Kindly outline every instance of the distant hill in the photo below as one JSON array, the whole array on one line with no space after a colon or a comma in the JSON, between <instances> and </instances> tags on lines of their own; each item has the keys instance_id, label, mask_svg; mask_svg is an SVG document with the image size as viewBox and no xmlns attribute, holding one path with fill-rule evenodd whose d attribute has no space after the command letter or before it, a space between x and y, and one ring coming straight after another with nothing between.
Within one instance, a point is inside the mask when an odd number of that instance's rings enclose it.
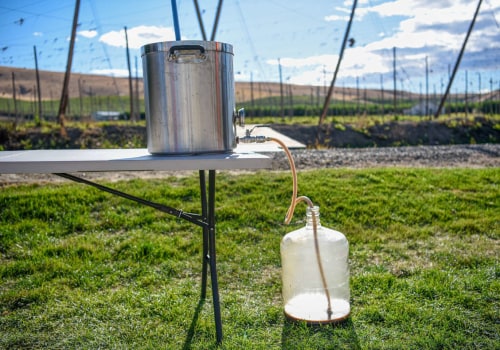
<instances>
[{"instance_id":1,"label":"distant hill","mask_svg":"<svg viewBox=\"0 0 500 350\"><path fill-rule=\"evenodd\" d=\"M73 73L70 78L69 91L70 97L76 98L80 96L80 89L83 97L88 96L128 96L129 92L128 78L116 78L108 76ZM33 99L36 89L36 74L34 69L28 69L0 66L0 97L12 98L12 72L15 76L16 98L27 100ZM236 102L252 101L252 96L255 100L272 96L280 96L280 83L258 82L253 83L247 82L235 82L235 88ZM39 71L42 96L42 100L59 100L61 95L64 73L60 72L43 71ZM323 86L288 85L284 84L283 93L286 97L292 89L292 96L305 96L315 100L324 101L327 89ZM340 100L344 99L348 101L356 99L357 93L355 88L336 88L334 98ZM377 99L381 94L380 90L364 90L360 95L361 99ZM143 98L143 84L142 77L138 79L139 97ZM386 91L386 99L390 93Z\"/></svg>"},{"instance_id":2,"label":"distant hill","mask_svg":"<svg viewBox=\"0 0 500 350\"><path fill-rule=\"evenodd\" d=\"M72 73L69 86L70 97L76 98L80 96L80 88L82 97L91 96L129 96L128 78L121 77L117 78L109 76ZM15 68L0 66L0 97L12 98L12 72L15 76L16 98L26 100L33 100L36 89L36 74L34 69ZM237 103L250 101L273 96L281 96L280 83L262 82L235 82L235 95ZM61 95L64 73L39 70L42 96L42 100L59 100ZM382 95L381 89L366 89L362 88L358 91L354 88L335 87L333 99L349 101L357 100L359 95L359 101L378 101ZM327 92L327 86L311 86L283 84L283 96L289 96L291 91L292 96L302 96L308 99L323 103ZM411 99L415 101L422 99L422 95L398 90L397 99ZM496 90L491 94L486 93L481 95L481 100L498 99ZM143 79L139 77L138 82L139 96L143 99ZM451 94L450 100L461 100L465 98L463 94ZM384 98L388 100L392 99L393 90L384 90ZM477 97L469 93L470 102L474 102ZM134 79L133 86L135 92L136 83Z\"/></svg>"},{"instance_id":3,"label":"distant hill","mask_svg":"<svg viewBox=\"0 0 500 350\"><path fill-rule=\"evenodd\" d=\"M74 73L70 77L69 92L70 97L80 97L80 88L83 96L125 96L129 94L128 78L115 78L107 76L82 74ZM36 90L36 73L34 69L30 69L16 68L0 66L0 97L12 98L12 72L15 76L16 94L16 98L23 99L32 99ZM64 73L58 72L45 71L39 70L42 100L54 99L56 100L60 99L64 77ZM141 96L143 95L143 89L142 78L139 81L139 88Z\"/></svg>"}]
</instances>

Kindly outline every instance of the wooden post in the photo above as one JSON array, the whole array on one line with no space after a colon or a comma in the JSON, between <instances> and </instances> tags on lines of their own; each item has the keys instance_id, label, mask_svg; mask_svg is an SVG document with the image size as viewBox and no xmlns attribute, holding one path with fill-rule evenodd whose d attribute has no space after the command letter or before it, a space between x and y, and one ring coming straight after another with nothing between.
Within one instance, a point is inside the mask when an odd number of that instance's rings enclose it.
<instances>
[{"instance_id":1,"label":"wooden post","mask_svg":"<svg viewBox=\"0 0 500 350\"><path fill-rule=\"evenodd\" d=\"M383 80L383 76L381 73L380 77L381 89L381 99L382 113L381 111L382 117L382 118L383 123L385 118L385 114L384 103L385 103L384 98L384 87Z\"/></svg>"},{"instance_id":2,"label":"wooden post","mask_svg":"<svg viewBox=\"0 0 500 350\"><path fill-rule=\"evenodd\" d=\"M204 27L202 18L201 13L198 2L197 0L194 0L195 7L199 24L202 35L202 38L205 42L207 39L205 29Z\"/></svg>"},{"instance_id":3,"label":"wooden post","mask_svg":"<svg viewBox=\"0 0 500 350\"><path fill-rule=\"evenodd\" d=\"M39 127L43 118L42 102L41 97L41 89L39 73L38 65L37 56L36 46L33 47L34 53L35 64L36 76L37 91L38 103L38 116L39 116L37 124Z\"/></svg>"},{"instance_id":4,"label":"wooden post","mask_svg":"<svg viewBox=\"0 0 500 350\"><path fill-rule=\"evenodd\" d=\"M450 79L447 86L445 93L442 97L440 103L434 116L437 119L440 115L441 111L449 93L452 84L457 71L461 61L467 43L470 35L474 26L482 1L483 0L479 0L475 13L471 22L467 33L460 52L456 62Z\"/></svg>"},{"instance_id":5,"label":"wooden post","mask_svg":"<svg viewBox=\"0 0 500 350\"><path fill-rule=\"evenodd\" d=\"M223 0L219 0L217 8L216 15L213 26L212 30L211 39L209 40L214 41L215 39L216 33L219 20L221 11L222 5Z\"/></svg>"},{"instance_id":6,"label":"wooden post","mask_svg":"<svg viewBox=\"0 0 500 350\"><path fill-rule=\"evenodd\" d=\"M78 22L78 16L80 4L80 0L76 0L75 8L72 27L71 35L70 44L67 63L66 70L63 83L63 86L60 103L58 114L58 121L60 125L61 129L61 134L63 137L67 137L67 133L65 127L65 115L69 97L68 96L68 91L69 81L71 73L71 69L73 54L75 40L76 34L76 30Z\"/></svg>"},{"instance_id":7,"label":"wooden post","mask_svg":"<svg viewBox=\"0 0 500 350\"><path fill-rule=\"evenodd\" d=\"M251 110L250 117L253 117L255 114L255 109L254 92L253 76L253 72L251 72L250 90L251 94L251 104L252 108Z\"/></svg>"},{"instance_id":8,"label":"wooden post","mask_svg":"<svg viewBox=\"0 0 500 350\"><path fill-rule=\"evenodd\" d=\"M318 143L321 129L321 125L325 118L327 113L331 98L333 94L336 79L345 50L354 16L357 4L357 0L354 0L352 7L349 21L344 35L343 41L340 52L336 67L329 89L324 102L322 113L319 119L316 138L316 143Z\"/></svg>"},{"instance_id":9,"label":"wooden post","mask_svg":"<svg viewBox=\"0 0 500 350\"><path fill-rule=\"evenodd\" d=\"M426 81L425 79L426 84L426 88L425 107L425 114L426 118L429 117L429 75L428 62L428 58L426 55L425 60L425 67Z\"/></svg>"},{"instance_id":10,"label":"wooden post","mask_svg":"<svg viewBox=\"0 0 500 350\"><path fill-rule=\"evenodd\" d=\"M397 91L396 80L396 47L393 47L393 100L394 116L396 116L397 112L397 99L396 95Z\"/></svg>"},{"instance_id":11,"label":"wooden post","mask_svg":"<svg viewBox=\"0 0 500 350\"><path fill-rule=\"evenodd\" d=\"M11 72L12 76L12 85L13 93L14 111L15 117L14 126L14 130L16 130L18 123L18 113L16 97L16 92L15 77L15 73L13 72Z\"/></svg>"},{"instance_id":12,"label":"wooden post","mask_svg":"<svg viewBox=\"0 0 500 350\"><path fill-rule=\"evenodd\" d=\"M79 100L80 120L81 121L83 121L83 108L82 91L81 78L79 78L78 81Z\"/></svg>"},{"instance_id":13,"label":"wooden post","mask_svg":"<svg viewBox=\"0 0 500 350\"><path fill-rule=\"evenodd\" d=\"M132 76L130 60L129 48L128 41L127 28L125 25L124 29L125 33L126 45L126 51L127 63L129 75L128 79L129 81L129 89L130 109L130 120L134 122L136 121L134 109L134 97L133 93Z\"/></svg>"},{"instance_id":14,"label":"wooden post","mask_svg":"<svg viewBox=\"0 0 500 350\"><path fill-rule=\"evenodd\" d=\"M282 73L282 69L279 57L278 59L279 70L280 84L280 116L282 121L284 121L284 103L283 90Z\"/></svg>"},{"instance_id":15,"label":"wooden post","mask_svg":"<svg viewBox=\"0 0 500 350\"><path fill-rule=\"evenodd\" d=\"M136 113L135 114L138 120L140 120L141 111L140 107L139 88L138 66L138 58L139 57L135 56L135 70L136 74L135 79L135 109Z\"/></svg>"}]
</instances>

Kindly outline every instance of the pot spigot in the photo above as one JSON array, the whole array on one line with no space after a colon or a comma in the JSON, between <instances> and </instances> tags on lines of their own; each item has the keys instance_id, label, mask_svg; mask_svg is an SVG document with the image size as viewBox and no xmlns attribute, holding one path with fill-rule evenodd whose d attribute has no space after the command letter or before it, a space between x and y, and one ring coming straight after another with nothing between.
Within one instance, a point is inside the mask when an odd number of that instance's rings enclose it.
<instances>
[{"instance_id":1,"label":"pot spigot","mask_svg":"<svg viewBox=\"0 0 500 350\"><path fill-rule=\"evenodd\" d=\"M246 129L245 133L245 137L237 138L237 142L240 143L262 143L267 141L271 141L269 137L261 136L253 136L251 135L255 128L267 126L268 125L261 124L263 125L256 125L251 129Z\"/></svg>"}]
</instances>

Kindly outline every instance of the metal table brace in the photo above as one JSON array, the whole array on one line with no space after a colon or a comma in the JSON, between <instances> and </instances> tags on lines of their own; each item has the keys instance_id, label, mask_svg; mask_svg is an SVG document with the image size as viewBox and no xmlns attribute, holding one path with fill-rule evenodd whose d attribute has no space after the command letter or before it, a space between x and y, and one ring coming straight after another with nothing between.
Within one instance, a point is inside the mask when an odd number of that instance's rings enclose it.
<instances>
[{"instance_id":1,"label":"metal table brace","mask_svg":"<svg viewBox=\"0 0 500 350\"><path fill-rule=\"evenodd\" d=\"M206 299L206 293L208 265L210 265L211 284L216 332L216 337L217 343L221 343L223 337L217 274L216 265L215 215L215 170L209 170L208 189L208 198L207 195L206 174L205 170L199 170L200 191L202 215L187 213L171 207L153 202L137 197L128 194L67 173L55 173L55 175L77 182L92 186L101 190L136 202L156 209L163 212L186 220L201 227L203 232L203 253L201 298Z\"/></svg>"}]
</instances>

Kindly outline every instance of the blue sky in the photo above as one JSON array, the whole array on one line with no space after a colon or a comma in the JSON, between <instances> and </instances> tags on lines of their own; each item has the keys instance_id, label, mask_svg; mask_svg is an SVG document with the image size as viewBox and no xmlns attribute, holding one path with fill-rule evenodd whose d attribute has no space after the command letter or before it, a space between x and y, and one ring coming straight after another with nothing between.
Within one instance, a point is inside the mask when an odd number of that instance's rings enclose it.
<instances>
[{"instance_id":1,"label":"blue sky","mask_svg":"<svg viewBox=\"0 0 500 350\"><path fill-rule=\"evenodd\" d=\"M478 1L466 0L359 0L351 33L355 43L346 49L336 86L356 86L356 79L362 87L380 87L382 81L385 89L392 89L393 47L396 47L396 63L397 87L416 92L425 91L425 64L427 56L429 71L429 90L440 93L447 84L449 71L454 65ZM283 81L296 84L329 85L334 72L353 0L224 0L215 40L234 45L235 81L279 81L278 59L282 65ZM73 63L73 72L124 76L128 75L125 48L124 26L127 30L134 74L136 58L138 63L138 75L142 76L140 46L154 42L175 40L170 0L142 0L81 0L78 31ZM33 45L37 48L39 68L44 70L65 71L75 1L64 0L0 0L0 65L34 69ZM468 71L468 90L472 92L483 91L500 88L500 0L483 0L481 10L453 87L452 92L463 91L465 87L465 71ZM192 0L177 0L182 40L202 40L201 32ZM211 35L218 0L199 0L207 37Z\"/></svg>"}]
</instances>

